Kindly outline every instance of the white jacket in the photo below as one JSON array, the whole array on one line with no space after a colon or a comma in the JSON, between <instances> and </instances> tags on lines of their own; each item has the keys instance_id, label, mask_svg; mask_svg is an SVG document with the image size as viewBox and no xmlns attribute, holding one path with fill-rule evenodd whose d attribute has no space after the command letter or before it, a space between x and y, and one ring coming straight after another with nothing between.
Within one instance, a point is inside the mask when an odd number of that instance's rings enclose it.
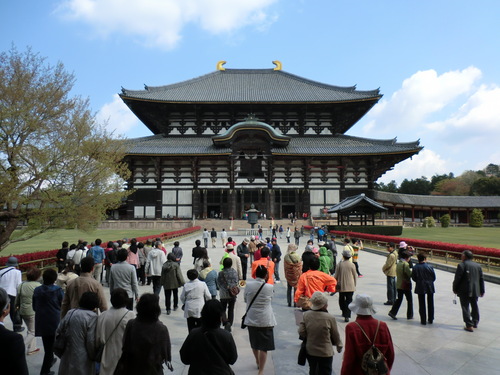
<instances>
[{"instance_id":1,"label":"white jacket","mask_svg":"<svg viewBox=\"0 0 500 375\"><path fill-rule=\"evenodd\" d=\"M166 262L166 258L165 254L162 250L155 248L148 253L145 271L148 276L161 276L162 266Z\"/></svg>"},{"instance_id":2,"label":"white jacket","mask_svg":"<svg viewBox=\"0 0 500 375\"><path fill-rule=\"evenodd\" d=\"M211 300L211 295L207 286L205 282L200 281L199 279L195 279L185 284L181 293L180 300L185 305L184 310L184 317L187 318L192 317L197 318L201 318L201 311L206 301Z\"/></svg>"}]
</instances>

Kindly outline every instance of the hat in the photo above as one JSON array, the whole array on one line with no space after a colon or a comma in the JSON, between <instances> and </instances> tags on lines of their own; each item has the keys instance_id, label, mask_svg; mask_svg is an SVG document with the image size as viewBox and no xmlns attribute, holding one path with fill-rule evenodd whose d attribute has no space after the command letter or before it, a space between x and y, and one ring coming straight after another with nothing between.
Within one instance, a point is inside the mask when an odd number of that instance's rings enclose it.
<instances>
[{"instance_id":1,"label":"hat","mask_svg":"<svg viewBox=\"0 0 500 375\"><path fill-rule=\"evenodd\" d=\"M406 248L408 246L405 241L401 241L399 244L399 248Z\"/></svg>"},{"instance_id":2,"label":"hat","mask_svg":"<svg viewBox=\"0 0 500 375\"><path fill-rule=\"evenodd\" d=\"M250 238L250 240L255 240L255 236L253 234Z\"/></svg>"},{"instance_id":3,"label":"hat","mask_svg":"<svg viewBox=\"0 0 500 375\"><path fill-rule=\"evenodd\" d=\"M352 257L352 252L350 250L346 249L347 250L343 250L342 255L343 257L350 258Z\"/></svg>"},{"instance_id":4,"label":"hat","mask_svg":"<svg viewBox=\"0 0 500 375\"><path fill-rule=\"evenodd\" d=\"M6 263L6 267L18 267L18 259L16 257L12 256L10 257L9 257Z\"/></svg>"},{"instance_id":5,"label":"hat","mask_svg":"<svg viewBox=\"0 0 500 375\"><path fill-rule=\"evenodd\" d=\"M273 237L271 241L277 242L277 238L275 238Z\"/></svg>"},{"instance_id":6,"label":"hat","mask_svg":"<svg viewBox=\"0 0 500 375\"><path fill-rule=\"evenodd\" d=\"M239 287L244 288L246 285L246 281L244 280L240 280L238 283Z\"/></svg>"},{"instance_id":7,"label":"hat","mask_svg":"<svg viewBox=\"0 0 500 375\"><path fill-rule=\"evenodd\" d=\"M296 244L291 243L289 244L288 245L287 251L290 252L296 251L298 248Z\"/></svg>"},{"instance_id":8,"label":"hat","mask_svg":"<svg viewBox=\"0 0 500 375\"><path fill-rule=\"evenodd\" d=\"M226 250L234 250L234 246L231 244L227 244L226 246Z\"/></svg>"},{"instance_id":9,"label":"hat","mask_svg":"<svg viewBox=\"0 0 500 375\"><path fill-rule=\"evenodd\" d=\"M320 246L324 246L325 244L325 242L323 241L319 241L318 244Z\"/></svg>"},{"instance_id":10,"label":"hat","mask_svg":"<svg viewBox=\"0 0 500 375\"><path fill-rule=\"evenodd\" d=\"M372 298L368 295L364 294L357 294L354 299L348 306L351 311L356 314L361 315L372 315L376 313L376 311L373 307L373 302Z\"/></svg>"},{"instance_id":11,"label":"hat","mask_svg":"<svg viewBox=\"0 0 500 375\"><path fill-rule=\"evenodd\" d=\"M319 253L319 249L315 247L313 247L312 252L316 254Z\"/></svg>"},{"instance_id":12,"label":"hat","mask_svg":"<svg viewBox=\"0 0 500 375\"><path fill-rule=\"evenodd\" d=\"M251 241L247 238L244 238L243 242L248 243Z\"/></svg>"},{"instance_id":13,"label":"hat","mask_svg":"<svg viewBox=\"0 0 500 375\"><path fill-rule=\"evenodd\" d=\"M310 299L311 305L311 310L319 310L326 306L328 304L328 300L325 293L319 291L315 291L312 295Z\"/></svg>"}]
</instances>

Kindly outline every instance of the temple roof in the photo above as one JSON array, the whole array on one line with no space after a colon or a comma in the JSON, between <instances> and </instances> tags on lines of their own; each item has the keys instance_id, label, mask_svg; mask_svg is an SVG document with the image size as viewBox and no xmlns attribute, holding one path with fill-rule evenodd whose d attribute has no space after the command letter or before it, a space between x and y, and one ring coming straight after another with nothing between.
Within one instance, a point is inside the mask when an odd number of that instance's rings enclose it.
<instances>
[{"instance_id":1,"label":"temple roof","mask_svg":"<svg viewBox=\"0 0 500 375\"><path fill-rule=\"evenodd\" d=\"M432 207L449 208L453 208L457 207L462 208L487 208L500 207L500 196L446 196L424 195L417 195L393 193L378 191L374 191L374 197L377 201L387 203L392 203L400 205Z\"/></svg>"},{"instance_id":2,"label":"temple roof","mask_svg":"<svg viewBox=\"0 0 500 375\"><path fill-rule=\"evenodd\" d=\"M384 140L377 140L344 135L326 136L307 136L291 138L287 147L271 147L271 153L279 155L348 156L389 155L403 154L409 157L419 152L423 148L419 145L419 141L406 143L397 143L396 139ZM187 136L179 137L165 137L160 134L146 137L126 140L130 146L126 155L167 155L171 156L192 155L224 155L231 154L232 150L228 147L221 148L214 146L212 139L208 137Z\"/></svg>"},{"instance_id":3,"label":"temple roof","mask_svg":"<svg viewBox=\"0 0 500 375\"><path fill-rule=\"evenodd\" d=\"M221 102L234 103L304 103L308 102L323 103L373 100L378 101L382 96L378 89L367 91L358 91L355 86L349 87L334 86L314 81L279 70L267 69L228 69L217 71L192 79L169 85L153 87L145 85L145 90L134 90L122 89L121 99L163 102L190 103L217 103Z\"/></svg>"},{"instance_id":4,"label":"temple roof","mask_svg":"<svg viewBox=\"0 0 500 375\"><path fill-rule=\"evenodd\" d=\"M368 197L363 193L358 195L349 197L328 209L327 213L345 213L343 214L352 213L369 213L387 211L388 209Z\"/></svg>"}]
</instances>

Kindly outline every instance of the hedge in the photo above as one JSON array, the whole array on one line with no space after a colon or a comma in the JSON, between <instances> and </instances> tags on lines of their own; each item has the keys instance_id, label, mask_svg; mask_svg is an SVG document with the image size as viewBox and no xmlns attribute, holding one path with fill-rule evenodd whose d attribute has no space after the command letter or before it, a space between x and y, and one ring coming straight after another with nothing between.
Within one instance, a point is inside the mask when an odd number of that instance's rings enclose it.
<instances>
[{"instance_id":1,"label":"hedge","mask_svg":"<svg viewBox=\"0 0 500 375\"><path fill-rule=\"evenodd\" d=\"M465 250L470 250L477 255L500 257L500 249L475 246L469 245L448 243L436 241L429 241L417 239L398 237L394 237L347 231L332 231L332 233L339 235L349 235L349 237L361 238L367 240L385 242L393 242L397 245L400 241L404 241L414 247L428 249L447 251L461 252Z\"/></svg>"},{"instance_id":2,"label":"hedge","mask_svg":"<svg viewBox=\"0 0 500 375\"><path fill-rule=\"evenodd\" d=\"M359 233L376 234L390 236L398 236L402 234L403 230L403 226L357 226L335 225L328 225L328 232L335 231L354 231Z\"/></svg>"},{"instance_id":3,"label":"hedge","mask_svg":"<svg viewBox=\"0 0 500 375\"><path fill-rule=\"evenodd\" d=\"M51 264L55 264L56 260L56 255L59 249L55 249L48 251L40 251L38 252L15 255L19 263L19 268L23 271L36 266ZM202 229L200 226L196 226L175 231L161 233L161 234L139 237L135 237L138 242L144 242L150 239L155 239L159 237L163 240L168 240L196 232ZM4 267L9 257L8 255L4 257L0 257L0 267ZM103 241L103 243L107 243L109 241ZM33 263L25 264L32 261Z\"/></svg>"}]
</instances>

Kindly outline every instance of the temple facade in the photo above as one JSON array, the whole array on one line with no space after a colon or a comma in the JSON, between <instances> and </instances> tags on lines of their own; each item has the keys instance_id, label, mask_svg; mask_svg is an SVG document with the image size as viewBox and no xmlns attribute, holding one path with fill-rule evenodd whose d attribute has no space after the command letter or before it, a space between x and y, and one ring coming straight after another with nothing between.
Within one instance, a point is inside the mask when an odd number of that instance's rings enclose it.
<instances>
[{"instance_id":1,"label":"temple facade","mask_svg":"<svg viewBox=\"0 0 500 375\"><path fill-rule=\"evenodd\" d=\"M136 190L128 199L124 219L140 219L229 217L240 218L252 204L268 217L281 218L293 214L300 218L303 214L319 216L329 207L349 196L362 193L373 196L373 183L395 164L418 153L422 148L418 142L400 143L394 139L380 140L349 136L344 134L383 97L378 90L360 91L353 87L339 87L309 80L283 71L278 61L275 69L225 69L220 61L216 71L187 81L135 91L122 89L121 98L130 109L152 132L152 136L128 140L127 162L132 173L127 188Z\"/></svg>"}]
</instances>

